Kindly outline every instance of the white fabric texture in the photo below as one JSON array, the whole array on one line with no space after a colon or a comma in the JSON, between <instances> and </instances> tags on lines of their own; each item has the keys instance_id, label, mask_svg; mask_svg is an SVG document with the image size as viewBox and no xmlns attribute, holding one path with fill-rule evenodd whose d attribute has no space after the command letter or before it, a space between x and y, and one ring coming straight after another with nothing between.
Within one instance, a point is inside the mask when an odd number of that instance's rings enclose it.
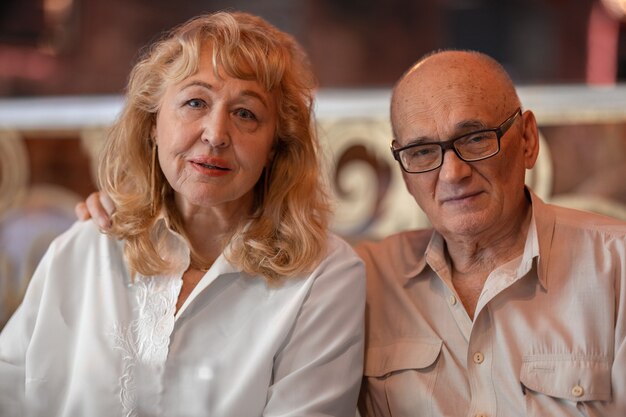
<instances>
[{"instance_id":1,"label":"white fabric texture","mask_svg":"<svg viewBox=\"0 0 626 417\"><path fill-rule=\"evenodd\" d=\"M248 276L230 264L222 254L198 284L179 311L175 314L176 301L182 285L181 275L187 267L189 250L182 238L162 225L156 233L162 253L179 263L179 272L170 276L135 277L132 281L123 260L122 243L104 235L90 221L76 224L53 242L35 273L23 302L0 335L0 416L80 416L238 416L353 416L362 372L365 285L363 265L347 243L330 235L328 255L314 271L306 276L292 278L277 286L268 286L261 277Z\"/></svg>"}]
</instances>

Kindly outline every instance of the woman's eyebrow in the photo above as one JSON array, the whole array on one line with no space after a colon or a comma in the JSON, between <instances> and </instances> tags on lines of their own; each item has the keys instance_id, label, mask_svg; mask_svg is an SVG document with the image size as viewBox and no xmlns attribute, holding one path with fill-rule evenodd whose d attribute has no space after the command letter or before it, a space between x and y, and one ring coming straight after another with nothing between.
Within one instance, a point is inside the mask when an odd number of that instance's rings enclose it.
<instances>
[{"instance_id":1,"label":"woman's eyebrow","mask_svg":"<svg viewBox=\"0 0 626 417\"><path fill-rule=\"evenodd\" d=\"M269 107L267 100L264 95L254 90L250 89L245 89L240 92L238 96L244 98L249 97L258 99L266 108ZM213 85L205 82L197 80L194 80L184 85L181 89L182 90L192 87L198 86L209 90L213 90Z\"/></svg>"},{"instance_id":2,"label":"woman's eyebrow","mask_svg":"<svg viewBox=\"0 0 626 417\"><path fill-rule=\"evenodd\" d=\"M202 81L194 80L184 85L181 89L182 90L186 89L190 87L198 86L211 90L213 89L213 86L210 84Z\"/></svg>"},{"instance_id":3,"label":"woman's eyebrow","mask_svg":"<svg viewBox=\"0 0 626 417\"><path fill-rule=\"evenodd\" d=\"M240 96L245 97L250 97L258 99L266 108L269 107L266 98L261 94L253 90L243 90L240 94Z\"/></svg>"}]
</instances>

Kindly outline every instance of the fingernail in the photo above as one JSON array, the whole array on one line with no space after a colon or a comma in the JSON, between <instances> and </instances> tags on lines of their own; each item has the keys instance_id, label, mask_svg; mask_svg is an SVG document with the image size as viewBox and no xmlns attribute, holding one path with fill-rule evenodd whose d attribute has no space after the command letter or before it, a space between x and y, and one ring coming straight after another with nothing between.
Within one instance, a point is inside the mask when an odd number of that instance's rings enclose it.
<instances>
[{"instance_id":1,"label":"fingernail","mask_svg":"<svg viewBox=\"0 0 626 417\"><path fill-rule=\"evenodd\" d=\"M110 221L109 221L105 219L99 219L98 222L100 228L104 230L108 230L110 227Z\"/></svg>"}]
</instances>

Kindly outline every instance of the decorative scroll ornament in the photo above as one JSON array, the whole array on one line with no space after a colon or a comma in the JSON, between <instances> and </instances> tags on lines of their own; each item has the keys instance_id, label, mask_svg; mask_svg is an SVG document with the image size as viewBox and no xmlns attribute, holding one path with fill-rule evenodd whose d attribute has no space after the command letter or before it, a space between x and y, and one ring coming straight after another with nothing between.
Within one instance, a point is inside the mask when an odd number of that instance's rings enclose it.
<instances>
[{"instance_id":1,"label":"decorative scroll ornament","mask_svg":"<svg viewBox=\"0 0 626 417\"><path fill-rule=\"evenodd\" d=\"M328 149L331 164L326 171L331 173L333 189L336 204L333 230L341 235L350 239L369 238L380 238L400 230L428 226L428 221L406 190L400 171L389 150L392 135L389 121L385 118L358 118L326 119L319 122L319 131L323 149Z\"/></svg>"},{"instance_id":2,"label":"decorative scroll ornament","mask_svg":"<svg viewBox=\"0 0 626 417\"><path fill-rule=\"evenodd\" d=\"M92 127L81 130L80 135L81 145L83 149L89 157L90 161L90 168L91 174L94 184L98 184L97 174L99 155L106 141L107 127Z\"/></svg>"},{"instance_id":3,"label":"decorative scroll ornament","mask_svg":"<svg viewBox=\"0 0 626 417\"><path fill-rule=\"evenodd\" d=\"M26 193L30 177L30 167L28 155L26 147L21 137L17 132L10 130L0 130L0 218L11 208L19 204L24 197Z\"/></svg>"}]
</instances>

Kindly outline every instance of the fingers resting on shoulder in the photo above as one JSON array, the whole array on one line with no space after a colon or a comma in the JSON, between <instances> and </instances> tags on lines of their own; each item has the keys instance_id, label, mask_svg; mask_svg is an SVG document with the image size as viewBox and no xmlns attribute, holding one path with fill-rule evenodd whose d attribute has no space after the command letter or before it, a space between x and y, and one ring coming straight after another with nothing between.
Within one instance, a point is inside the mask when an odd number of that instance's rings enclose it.
<instances>
[{"instance_id":1,"label":"fingers resting on shoulder","mask_svg":"<svg viewBox=\"0 0 626 417\"><path fill-rule=\"evenodd\" d=\"M105 193L99 192L93 192L88 196L86 200L76 204L75 209L75 214L79 220L83 221L91 219L96 222L101 230L108 230L111 225L111 221L110 216L115 210L113 202Z\"/></svg>"}]
</instances>

